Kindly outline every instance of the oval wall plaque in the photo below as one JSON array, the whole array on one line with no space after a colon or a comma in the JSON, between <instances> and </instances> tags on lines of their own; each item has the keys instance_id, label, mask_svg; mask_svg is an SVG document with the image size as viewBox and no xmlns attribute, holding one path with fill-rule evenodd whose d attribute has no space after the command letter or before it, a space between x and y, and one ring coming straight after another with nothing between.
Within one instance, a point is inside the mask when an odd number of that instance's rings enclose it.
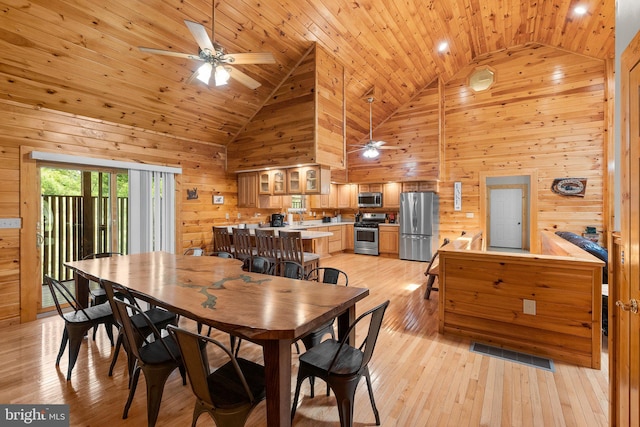
<instances>
[{"instance_id":1,"label":"oval wall plaque","mask_svg":"<svg viewBox=\"0 0 640 427\"><path fill-rule=\"evenodd\" d=\"M555 178L550 189L554 192L561 195L572 196L579 196L583 197L585 192L587 179L585 178Z\"/></svg>"}]
</instances>

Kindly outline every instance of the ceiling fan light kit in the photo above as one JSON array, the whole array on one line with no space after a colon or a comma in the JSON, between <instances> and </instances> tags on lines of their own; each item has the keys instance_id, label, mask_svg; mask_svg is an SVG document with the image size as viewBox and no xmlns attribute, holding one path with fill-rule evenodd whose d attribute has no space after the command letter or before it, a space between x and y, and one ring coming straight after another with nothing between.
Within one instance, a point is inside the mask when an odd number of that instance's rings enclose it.
<instances>
[{"instance_id":1,"label":"ceiling fan light kit","mask_svg":"<svg viewBox=\"0 0 640 427\"><path fill-rule=\"evenodd\" d=\"M215 19L215 2L212 12L212 34L210 38L204 26L199 23L187 20L183 21L199 46L199 51L197 55L143 47L139 47L140 51L149 53L190 59L204 62L191 76L186 83L190 83L197 80L208 85L213 72L216 86L225 85L231 77L252 90L262 85L253 78L236 68L231 69L231 65L257 64L275 64L275 59L271 53L249 53L227 54L224 48L219 44L213 41L215 37L214 25Z\"/></svg>"},{"instance_id":2,"label":"ceiling fan light kit","mask_svg":"<svg viewBox=\"0 0 640 427\"><path fill-rule=\"evenodd\" d=\"M379 156L379 151L374 147L368 147L368 148L364 150L363 155L364 157L369 158L374 158Z\"/></svg>"}]
</instances>

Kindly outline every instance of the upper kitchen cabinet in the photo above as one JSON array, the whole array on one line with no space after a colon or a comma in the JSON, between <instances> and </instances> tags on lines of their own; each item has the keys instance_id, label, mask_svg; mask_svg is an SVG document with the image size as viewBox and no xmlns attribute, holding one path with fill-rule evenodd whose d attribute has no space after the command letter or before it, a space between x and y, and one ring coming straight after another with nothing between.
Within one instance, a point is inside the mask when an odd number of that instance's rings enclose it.
<instances>
[{"instance_id":1,"label":"upper kitchen cabinet","mask_svg":"<svg viewBox=\"0 0 640 427\"><path fill-rule=\"evenodd\" d=\"M286 179L286 170L267 170L258 172L258 195L282 195L287 194Z\"/></svg>"},{"instance_id":2,"label":"upper kitchen cabinet","mask_svg":"<svg viewBox=\"0 0 640 427\"><path fill-rule=\"evenodd\" d=\"M275 167L284 168L301 164L320 165L324 167L342 169L346 168L345 139L344 67L340 64L325 50L314 44L308 51L297 67L265 103L253 118L227 147L227 165L229 173Z\"/></svg>"},{"instance_id":3,"label":"upper kitchen cabinet","mask_svg":"<svg viewBox=\"0 0 640 427\"><path fill-rule=\"evenodd\" d=\"M245 208L256 208L258 205L258 174L254 172L247 173L241 173L237 175L238 193L238 207Z\"/></svg>"},{"instance_id":4,"label":"upper kitchen cabinet","mask_svg":"<svg viewBox=\"0 0 640 427\"><path fill-rule=\"evenodd\" d=\"M288 194L329 194L330 190L330 169L318 166L308 166L304 167L287 169L288 189Z\"/></svg>"},{"instance_id":5,"label":"upper kitchen cabinet","mask_svg":"<svg viewBox=\"0 0 640 427\"><path fill-rule=\"evenodd\" d=\"M400 205L400 195L402 188L402 183L385 183L383 189L383 207L387 209L399 209Z\"/></svg>"}]
</instances>

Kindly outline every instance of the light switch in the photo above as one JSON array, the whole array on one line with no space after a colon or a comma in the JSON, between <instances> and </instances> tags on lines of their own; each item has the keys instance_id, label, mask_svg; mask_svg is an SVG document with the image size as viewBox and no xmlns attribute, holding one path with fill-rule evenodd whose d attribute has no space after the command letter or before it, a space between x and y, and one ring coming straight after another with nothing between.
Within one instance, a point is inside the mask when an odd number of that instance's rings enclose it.
<instances>
[{"instance_id":1,"label":"light switch","mask_svg":"<svg viewBox=\"0 0 640 427\"><path fill-rule=\"evenodd\" d=\"M526 314L532 315L536 315L536 302L537 301L533 300L524 299L523 302L523 313Z\"/></svg>"},{"instance_id":2,"label":"light switch","mask_svg":"<svg viewBox=\"0 0 640 427\"><path fill-rule=\"evenodd\" d=\"M21 227L21 219L19 218L0 218L0 229L20 229Z\"/></svg>"}]
</instances>

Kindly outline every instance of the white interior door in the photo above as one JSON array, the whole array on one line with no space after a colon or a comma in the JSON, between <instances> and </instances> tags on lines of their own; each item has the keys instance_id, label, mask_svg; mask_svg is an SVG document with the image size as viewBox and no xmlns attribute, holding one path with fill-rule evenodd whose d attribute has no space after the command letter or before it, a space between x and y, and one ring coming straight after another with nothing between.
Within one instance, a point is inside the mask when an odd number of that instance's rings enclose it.
<instances>
[{"instance_id":1,"label":"white interior door","mask_svg":"<svg viewBox=\"0 0 640 427\"><path fill-rule=\"evenodd\" d=\"M490 230L489 243L491 247L512 248L522 249L523 213L523 192L522 188L490 188L489 192L490 222Z\"/></svg>"}]
</instances>

